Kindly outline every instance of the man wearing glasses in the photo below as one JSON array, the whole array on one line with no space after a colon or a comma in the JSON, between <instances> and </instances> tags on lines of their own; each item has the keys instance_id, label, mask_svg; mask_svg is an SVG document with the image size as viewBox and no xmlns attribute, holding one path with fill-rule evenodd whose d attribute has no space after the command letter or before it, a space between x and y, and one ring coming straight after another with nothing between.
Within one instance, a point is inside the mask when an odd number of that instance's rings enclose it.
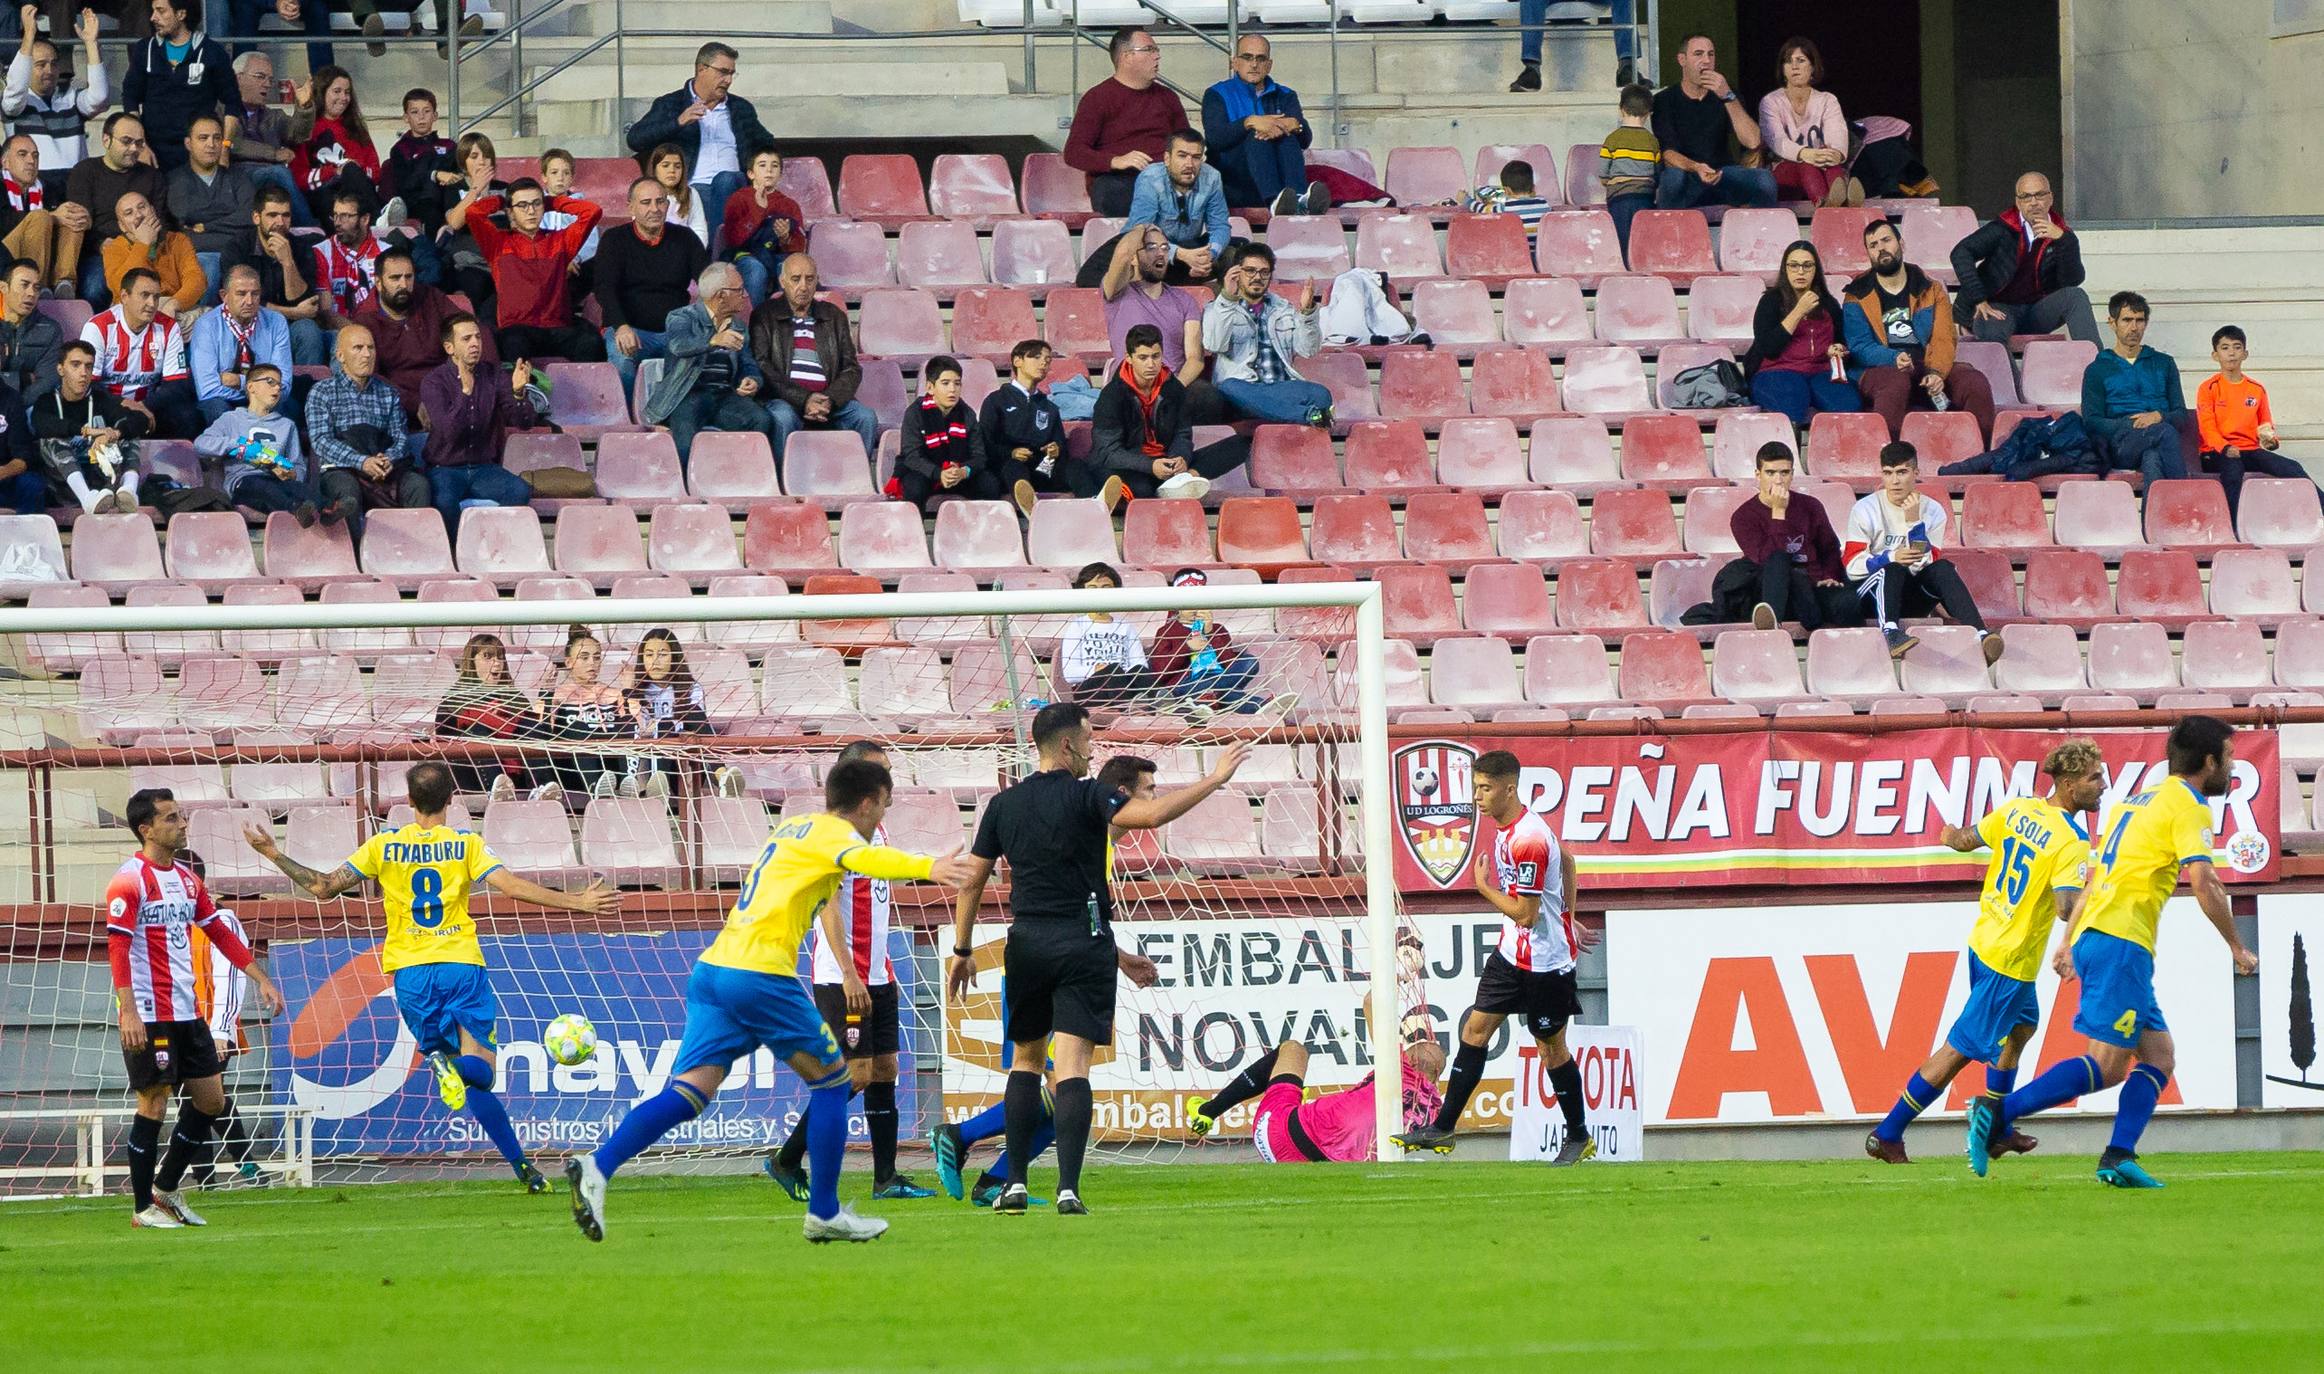
<instances>
[{"instance_id":1,"label":"man wearing glasses","mask_svg":"<svg viewBox=\"0 0 2324 1374\"><path fill-rule=\"evenodd\" d=\"M1087 175L1093 211L1100 216L1127 217L1139 172L1163 158L1169 136L1189 123L1178 97L1158 81L1162 55L1151 34L1141 27L1118 28L1108 45L1115 72L1086 92L1077 106L1063 154L1064 162Z\"/></svg>"},{"instance_id":2,"label":"man wearing glasses","mask_svg":"<svg viewBox=\"0 0 2324 1374\"><path fill-rule=\"evenodd\" d=\"M1270 290L1276 259L1263 242L1237 245L1235 260L1225 274L1220 293L1206 308L1202 322L1202 344L1215 358L1216 388L1237 416L1266 422L1328 427L1332 421L1331 392L1321 384L1300 378L1293 360L1319 353L1322 343L1314 280L1304 282L1297 306Z\"/></svg>"},{"instance_id":3,"label":"man wearing glasses","mask_svg":"<svg viewBox=\"0 0 2324 1374\"><path fill-rule=\"evenodd\" d=\"M698 275L696 300L669 312L664 323L665 370L645 398L641 419L668 426L682 466L689 460L692 440L703 429L758 432L774 443L775 427L762 395L766 378L752 354L740 316L749 304L738 269L728 263L710 263Z\"/></svg>"},{"instance_id":4,"label":"man wearing glasses","mask_svg":"<svg viewBox=\"0 0 2324 1374\"><path fill-rule=\"evenodd\" d=\"M657 99L644 117L629 128L626 145L641 158L662 143L676 144L686 159L688 181L703 202L709 244L717 242L726 200L746 183L744 168L751 153L776 141L757 116L753 103L729 91L737 73L738 50L723 43L709 42L698 49L692 81L678 90Z\"/></svg>"},{"instance_id":5,"label":"man wearing glasses","mask_svg":"<svg viewBox=\"0 0 2324 1374\"><path fill-rule=\"evenodd\" d=\"M1307 179L1304 154L1314 138L1295 91L1274 81L1271 45L1264 36L1243 34L1232 57L1231 74L1205 91L1201 113L1209 158L1221 176L1229 206L1267 206L1274 215L1320 214L1331 205L1328 189Z\"/></svg>"},{"instance_id":6,"label":"man wearing glasses","mask_svg":"<svg viewBox=\"0 0 2324 1374\"><path fill-rule=\"evenodd\" d=\"M1966 318L1978 339L2006 343L2014 333L2049 333L2063 327L2072 339L2099 342L2091 301L2082 285L2085 277L2078 238L2057 213L2051 183L2041 173L2029 172L2017 179L2014 206L1956 243L1950 260L1958 280L1956 318Z\"/></svg>"},{"instance_id":7,"label":"man wearing glasses","mask_svg":"<svg viewBox=\"0 0 2324 1374\"><path fill-rule=\"evenodd\" d=\"M604 345L596 330L576 321L569 286L571 267L603 213L592 201L555 197L553 207L573 216L571 223L550 232L541 229L543 214L553 204L536 179L525 178L512 183L505 198L508 229L499 228L491 216L505 207L502 195L484 194L490 183L478 182L446 218L449 227L469 229L488 265L494 282L499 356L511 362L551 358L575 361L603 361Z\"/></svg>"}]
</instances>

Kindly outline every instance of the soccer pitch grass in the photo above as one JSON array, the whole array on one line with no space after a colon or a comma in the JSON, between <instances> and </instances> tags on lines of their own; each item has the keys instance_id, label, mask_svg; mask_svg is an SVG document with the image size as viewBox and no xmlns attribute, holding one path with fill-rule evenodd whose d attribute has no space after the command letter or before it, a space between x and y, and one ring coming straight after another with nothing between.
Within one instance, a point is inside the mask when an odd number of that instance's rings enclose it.
<instances>
[{"instance_id":1,"label":"soccer pitch grass","mask_svg":"<svg viewBox=\"0 0 2324 1374\"><path fill-rule=\"evenodd\" d=\"M2008 1159L1981 1183L1945 1147L1956 1129L1916 1132L1930 1159L1906 1169L1850 1162L1545 1167L1421 1161L1395 1166L1098 1166L1087 1181L1095 1216L1001 1218L946 1199L865 1205L863 1175L851 1172L843 1197L895 1224L872 1245L807 1246L799 1210L762 1177L616 1179L604 1245L587 1244L571 1224L564 1187L530 1198L509 1183L361 1186L194 1196L207 1230L133 1232L125 1200L0 1207L0 1359L14 1372L150 1369L479 1371L842 1370L1113 1374L1152 1370L1433 1370L1753 1368L1968 1369L1988 1359L2047 1369L2314 1369L2324 1319L2324 1155L2153 1155L2163 1192L2122 1193L2094 1183L2086 1157Z\"/></svg>"}]
</instances>

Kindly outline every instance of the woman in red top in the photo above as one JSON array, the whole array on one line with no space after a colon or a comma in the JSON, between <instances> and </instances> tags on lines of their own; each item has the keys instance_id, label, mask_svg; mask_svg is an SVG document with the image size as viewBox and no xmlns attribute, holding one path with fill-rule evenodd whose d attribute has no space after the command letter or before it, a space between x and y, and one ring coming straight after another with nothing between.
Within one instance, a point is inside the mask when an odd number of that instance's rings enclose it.
<instances>
[{"instance_id":1,"label":"woman in red top","mask_svg":"<svg viewBox=\"0 0 2324 1374\"><path fill-rule=\"evenodd\" d=\"M1839 340L1839 299L1827 284L1818 252L1810 241L1798 240L1784 250L1778 281L1766 291L1754 314L1752 346L1743 360L1754 404L1786 415L1796 425L1806 427L1813 411L1852 412L1862 409L1859 392L1843 371L1848 350Z\"/></svg>"},{"instance_id":2,"label":"woman in red top","mask_svg":"<svg viewBox=\"0 0 2324 1374\"><path fill-rule=\"evenodd\" d=\"M366 219L377 216L382 206L378 187L381 171L379 155L360 108L351 76L339 66L325 66L298 90L299 105L291 126L292 174L319 223L328 223L333 196L343 191L358 195Z\"/></svg>"},{"instance_id":3,"label":"woman in red top","mask_svg":"<svg viewBox=\"0 0 2324 1374\"><path fill-rule=\"evenodd\" d=\"M754 307L764 303L778 274L781 258L807 250L804 215L797 203L778 189L782 166L781 153L767 147L753 154L749 163L749 185L734 192L724 206L718 244L712 246L716 257L733 263L741 273L745 290Z\"/></svg>"}]
</instances>

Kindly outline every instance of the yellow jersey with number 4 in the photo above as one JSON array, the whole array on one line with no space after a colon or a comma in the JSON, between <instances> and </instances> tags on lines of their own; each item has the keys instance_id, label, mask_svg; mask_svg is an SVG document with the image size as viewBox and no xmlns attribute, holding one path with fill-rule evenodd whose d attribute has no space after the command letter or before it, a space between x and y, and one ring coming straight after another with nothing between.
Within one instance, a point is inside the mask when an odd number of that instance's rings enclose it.
<instances>
[{"instance_id":1,"label":"yellow jersey with number 4","mask_svg":"<svg viewBox=\"0 0 2324 1374\"><path fill-rule=\"evenodd\" d=\"M391 973L405 966L440 963L485 964L468 905L474 886L501 866L477 833L438 826L409 825L374 836L346 860L346 867L379 884L386 913L386 938L381 955L381 970Z\"/></svg>"},{"instance_id":2,"label":"yellow jersey with number 4","mask_svg":"<svg viewBox=\"0 0 2324 1374\"><path fill-rule=\"evenodd\" d=\"M2118 805L2099 848L2091 886L2075 935L2088 928L2102 931L2154 951L2162 907L2178 886L2181 869L2188 863L2213 860L2211 814L2209 802L2182 778L2174 777L2157 787L2136 795Z\"/></svg>"},{"instance_id":3,"label":"yellow jersey with number 4","mask_svg":"<svg viewBox=\"0 0 2324 1374\"><path fill-rule=\"evenodd\" d=\"M2071 896L2084 886L2090 859L2089 845L2079 819L2046 799L2022 798L2004 804L1980 821L1975 831L1991 850L1978 917L1968 945L1985 965L2006 977L2028 982L2037 978L2054 924L2070 905Z\"/></svg>"},{"instance_id":4,"label":"yellow jersey with number 4","mask_svg":"<svg viewBox=\"0 0 2324 1374\"><path fill-rule=\"evenodd\" d=\"M701 957L703 963L765 973L796 975L800 947L821 909L833 896L844 871L890 881L925 879L931 871L932 858L870 843L849 822L827 812L781 820L744 881L737 902L717 937Z\"/></svg>"}]
</instances>

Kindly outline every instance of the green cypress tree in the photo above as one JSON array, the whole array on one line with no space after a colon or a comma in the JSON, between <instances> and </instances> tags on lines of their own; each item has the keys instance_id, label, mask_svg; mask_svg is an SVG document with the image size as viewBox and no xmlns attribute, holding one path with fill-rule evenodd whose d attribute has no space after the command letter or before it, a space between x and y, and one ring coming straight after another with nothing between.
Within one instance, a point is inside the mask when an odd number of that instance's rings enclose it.
<instances>
[{"instance_id":1,"label":"green cypress tree","mask_svg":"<svg viewBox=\"0 0 2324 1374\"><path fill-rule=\"evenodd\" d=\"M2289 1045L2291 1061L2300 1070L2303 1083L2316 1057L2316 1036L2307 963L2302 938L2295 932L2292 953L2289 1005Z\"/></svg>"}]
</instances>

